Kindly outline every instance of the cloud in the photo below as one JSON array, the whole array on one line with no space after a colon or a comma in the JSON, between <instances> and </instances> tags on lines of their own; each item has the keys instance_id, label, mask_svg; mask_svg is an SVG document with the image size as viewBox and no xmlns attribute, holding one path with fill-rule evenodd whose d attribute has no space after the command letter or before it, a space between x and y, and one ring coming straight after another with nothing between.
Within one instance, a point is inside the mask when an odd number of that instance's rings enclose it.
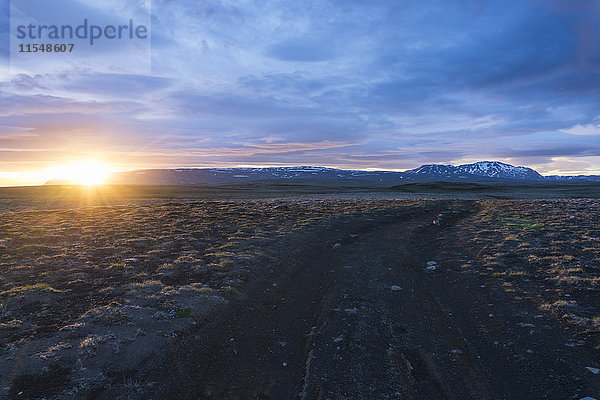
<instances>
[{"instance_id":1,"label":"cloud","mask_svg":"<svg viewBox=\"0 0 600 400\"><path fill-rule=\"evenodd\" d=\"M270 57L285 61L314 62L330 60L335 57L334 44L322 40L297 38L299 39L290 39L273 45L268 49L267 54Z\"/></svg>"},{"instance_id":2,"label":"cloud","mask_svg":"<svg viewBox=\"0 0 600 400\"><path fill-rule=\"evenodd\" d=\"M600 83L600 28L593 17L599 12L597 2L522 0L463 2L440 0L417 2L307 0L264 3L225 0L183 1L153 0L152 29L152 74L74 73L74 69L7 75L0 83L0 135L4 148L23 149L22 160L32 159L27 149L75 152L96 148L127 165L178 166L261 164L313 164L363 168L409 168L423 163L486 159L516 160L551 171L556 160L586 158L586 171L593 167L599 151ZM93 7L85 10L94 16Z\"/></svg>"},{"instance_id":3,"label":"cloud","mask_svg":"<svg viewBox=\"0 0 600 400\"><path fill-rule=\"evenodd\" d=\"M595 136L600 136L600 125L586 124L588 125L577 125L569 129L562 130L567 133L574 135L581 136L579 135L588 136L590 135Z\"/></svg>"}]
</instances>

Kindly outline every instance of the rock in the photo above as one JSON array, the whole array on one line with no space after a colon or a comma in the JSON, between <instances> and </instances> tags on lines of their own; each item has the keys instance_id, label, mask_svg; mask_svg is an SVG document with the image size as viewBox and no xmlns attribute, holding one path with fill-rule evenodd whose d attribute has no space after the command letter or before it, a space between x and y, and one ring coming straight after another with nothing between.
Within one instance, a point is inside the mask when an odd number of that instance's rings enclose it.
<instances>
[{"instance_id":1,"label":"rock","mask_svg":"<svg viewBox=\"0 0 600 400\"><path fill-rule=\"evenodd\" d=\"M396 285L392 285L391 288L392 291L398 291L402 290L402 288Z\"/></svg>"},{"instance_id":2,"label":"rock","mask_svg":"<svg viewBox=\"0 0 600 400\"><path fill-rule=\"evenodd\" d=\"M586 367L586 369L590 371L592 373L596 375L599 373L600 373L600 369L592 367Z\"/></svg>"},{"instance_id":3,"label":"rock","mask_svg":"<svg viewBox=\"0 0 600 400\"><path fill-rule=\"evenodd\" d=\"M342 245L339 243L335 243L332 247L333 249L337 249L341 247Z\"/></svg>"},{"instance_id":4,"label":"rock","mask_svg":"<svg viewBox=\"0 0 600 400\"><path fill-rule=\"evenodd\" d=\"M521 327L528 327L532 328L536 326L535 325L530 323L519 323L517 324Z\"/></svg>"},{"instance_id":5,"label":"rock","mask_svg":"<svg viewBox=\"0 0 600 400\"><path fill-rule=\"evenodd\" d=\"M428 261L427 264L426 270L429 271L435 271L438 265L436 261Z\"/></svg>"}]
</instances>

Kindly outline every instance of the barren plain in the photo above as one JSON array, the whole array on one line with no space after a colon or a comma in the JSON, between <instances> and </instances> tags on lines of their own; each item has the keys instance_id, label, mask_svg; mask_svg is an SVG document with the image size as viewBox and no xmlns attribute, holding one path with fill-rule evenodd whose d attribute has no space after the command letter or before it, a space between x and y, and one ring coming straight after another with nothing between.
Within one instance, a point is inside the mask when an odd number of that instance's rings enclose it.
<instances>
[{"instance_id":1,"label":"barren plain","mask_svg":"<svg viewBox=\"0 0 600 400\"><path fill-rule=\"evenodd\" d=\"M520 190L518 195L504 189L430 187L318 190L306 187L246 188L115 188L91 189L68 187L0 188L0 398L19 399L565 399L600 398L600 203L594 190Z\"/></svg>"}]
</instances>

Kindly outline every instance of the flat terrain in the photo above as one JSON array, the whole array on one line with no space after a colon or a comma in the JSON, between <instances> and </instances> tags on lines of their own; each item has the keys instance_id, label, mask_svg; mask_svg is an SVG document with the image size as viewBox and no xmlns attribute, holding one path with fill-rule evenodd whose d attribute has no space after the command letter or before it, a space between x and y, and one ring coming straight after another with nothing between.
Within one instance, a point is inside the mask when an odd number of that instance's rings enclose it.
<instances>
[{"instance_id":1,"label":"flat terrain","mask_svg":"<svg viewBox=\"0 0 600 400\"><path fill-rule=\"evenodd\" d=\"M558 399L600 397L600 200L583 196L592 189L578 188L580 198L568 198L569 191L519 192L519 197L541 197L537 199L509 199L515 192L461 188L461 195L435 187L330 193L287 187L264 194L237 189L214 196L213 189L113 188L98 191L68 187L0 190L0 399Z\"/></svg>"}]
</instances>

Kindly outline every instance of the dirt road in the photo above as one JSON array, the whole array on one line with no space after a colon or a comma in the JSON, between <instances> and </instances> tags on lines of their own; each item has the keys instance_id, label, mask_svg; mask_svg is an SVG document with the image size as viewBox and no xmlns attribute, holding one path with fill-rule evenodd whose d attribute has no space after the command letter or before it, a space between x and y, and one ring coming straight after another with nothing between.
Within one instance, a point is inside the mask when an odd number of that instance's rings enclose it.
<instances>
[{"instance_id":1,"label":"dirt road","mask_svg":"<svg viewBox=\"0 0 600 400\"><path fill-rule=\"evenodd\" d=\"M520 301L484 276L448 270L438 257L442 234L450 235L457 221L467 218L477 211L475 202L431 201L417 207L402 207L366 214L337 217L313 229L289 235L271 247L271 263L255 266L255 274L244 295L234 301L191 335L173 342L168 356L147 363L147 379L165 383L156 388L158 398L205 399L559 399L596 397L600 391L599 378L585 368L598 364L597 351L581 346L566 346L570 339L567 331L555 320L539 311L533 303Z\"/></svg>"}]
</instances>

